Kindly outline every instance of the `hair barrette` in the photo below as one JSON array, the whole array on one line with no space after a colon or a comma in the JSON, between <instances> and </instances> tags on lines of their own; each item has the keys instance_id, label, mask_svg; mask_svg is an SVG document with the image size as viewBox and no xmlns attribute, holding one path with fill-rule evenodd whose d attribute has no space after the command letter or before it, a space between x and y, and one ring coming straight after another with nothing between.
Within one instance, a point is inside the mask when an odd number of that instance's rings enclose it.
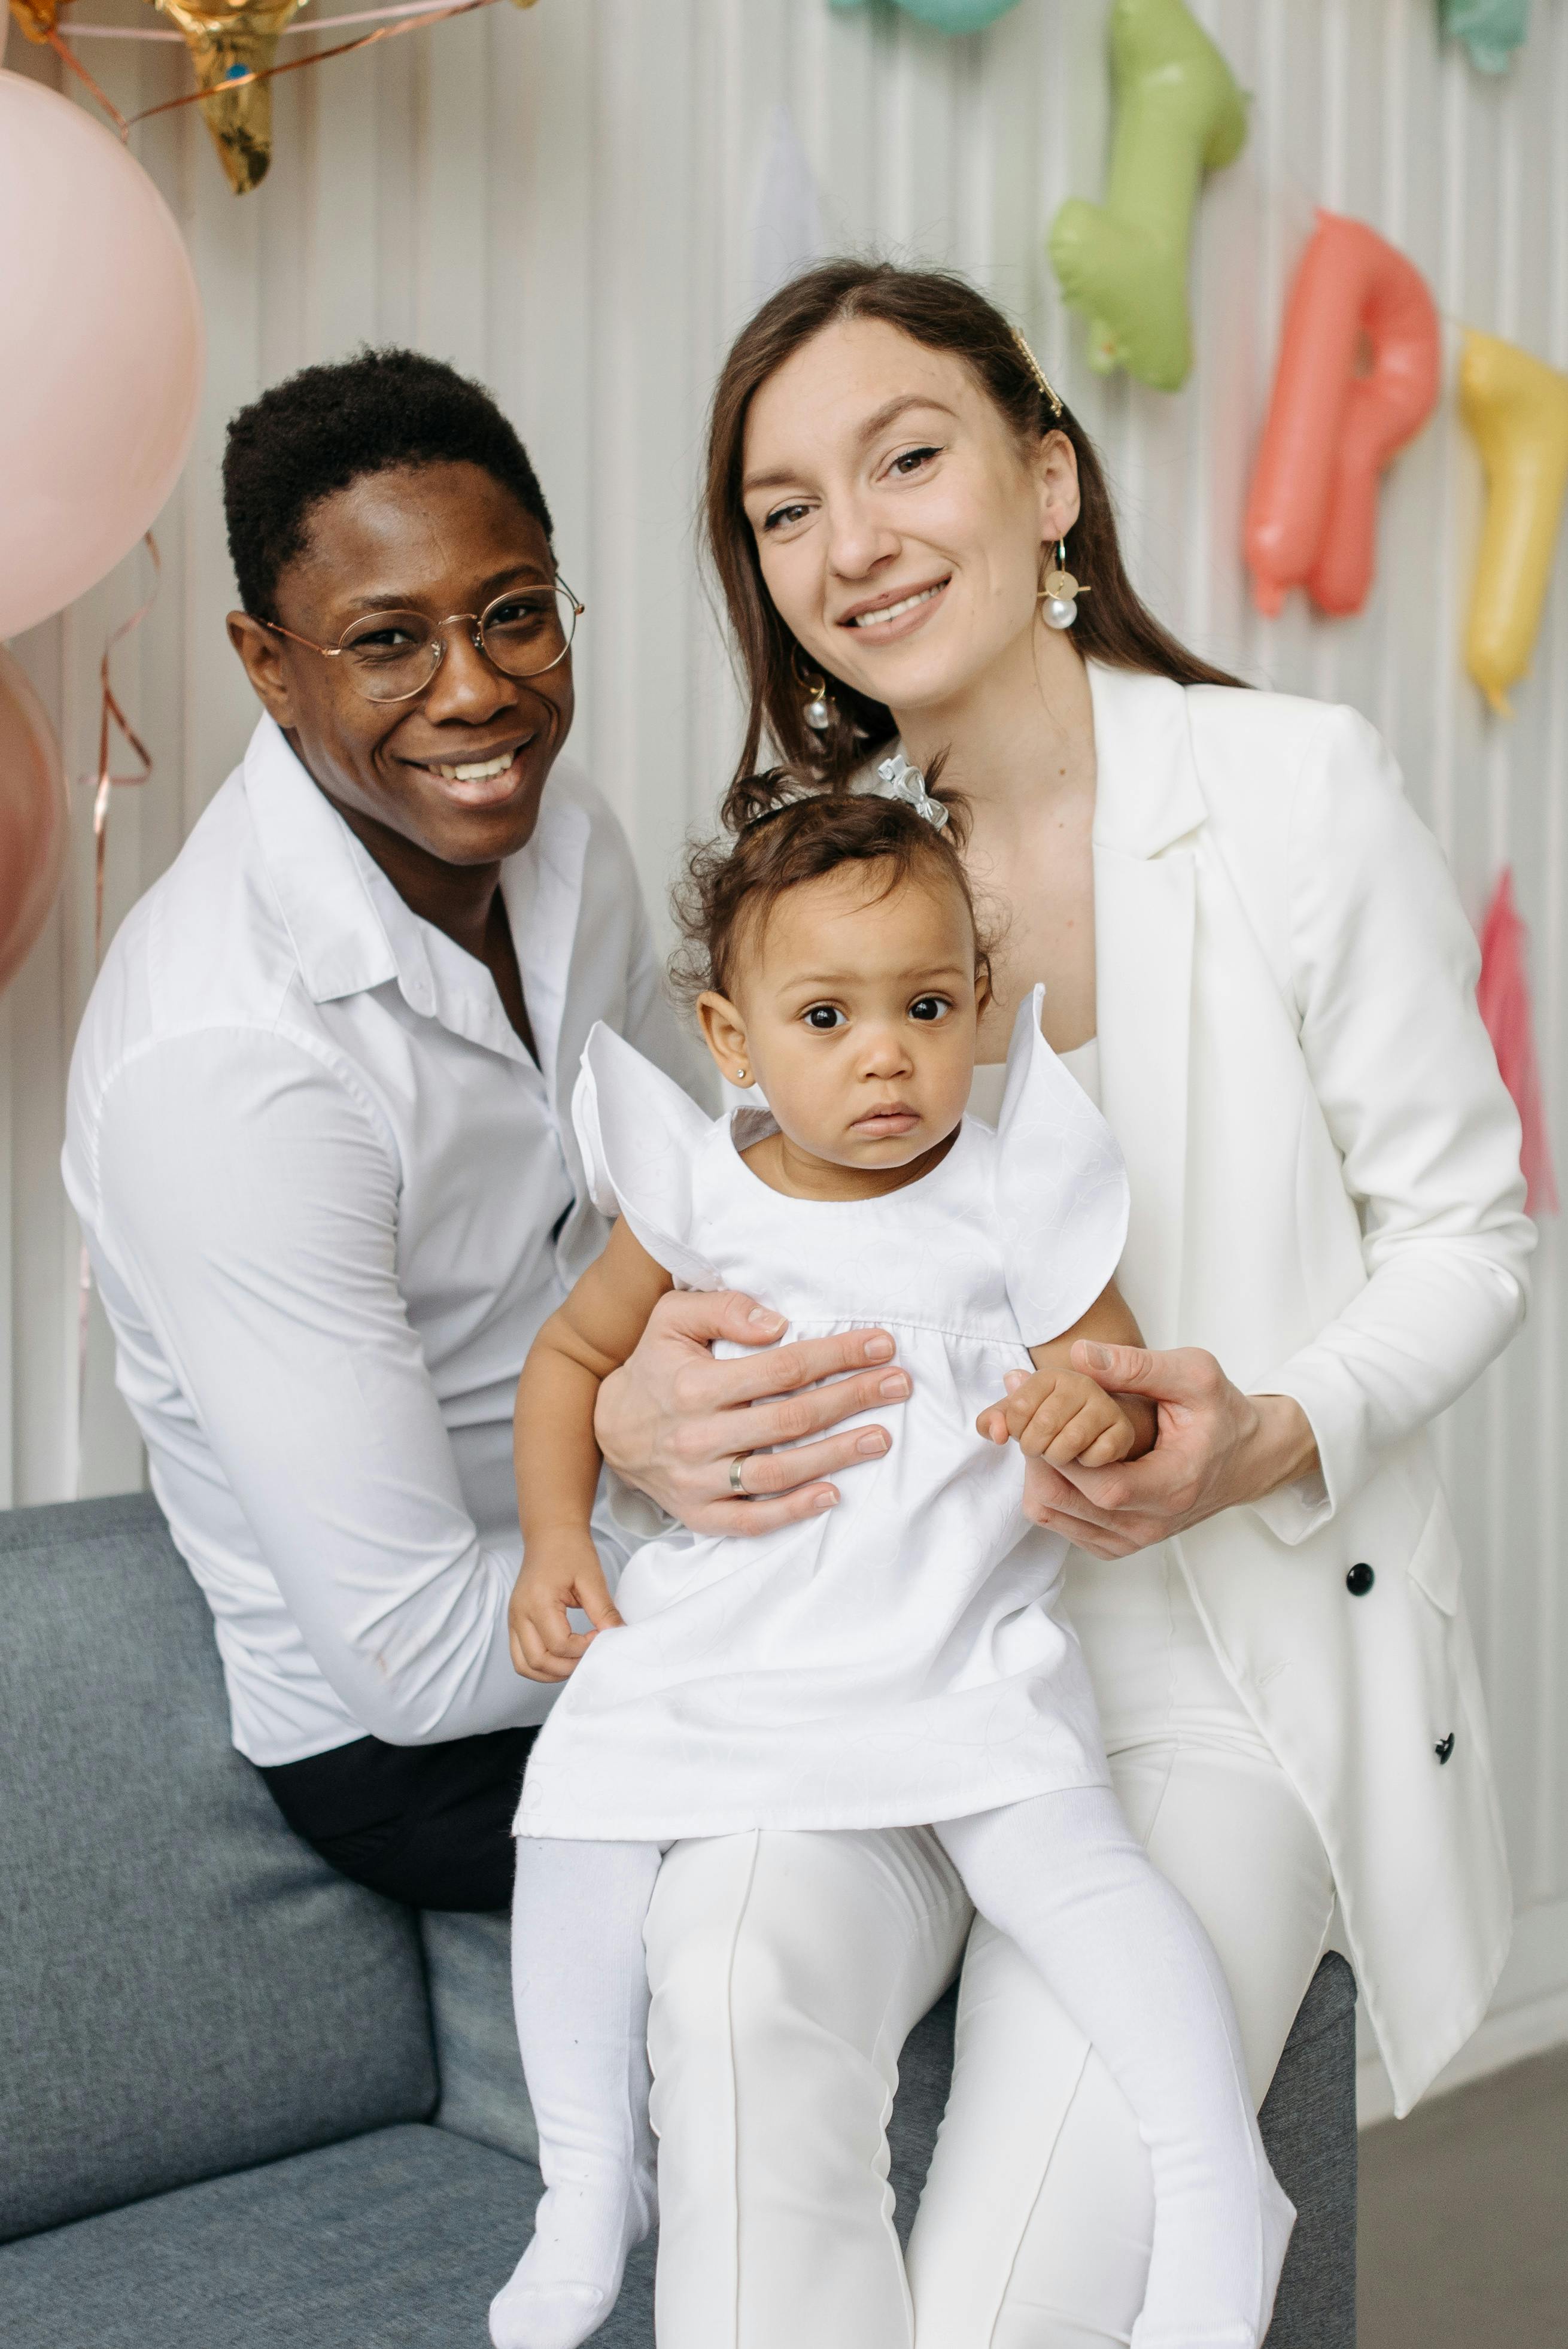
<instances>
[{"instance_id":1,"label":"hair barrette","mask_svg":"<svg viewBox=\"0 0 1568 2349\"><path fill-rule=\"evenodd\" d=\"M919 770L910 765L900 751L880 763L876 771L880 781L873 788L879 796L905 803L938 831L945 827L949 820L949 810L927 791L923 775Z\"/></svg>"},{"instance_id":2,"label":"hair barrette","mask_svg":"<svg viewBox=\"0 0 1568 2349\"><path fill-rule=\"evenodd\" d=\"M1016 326L1011 329L1014 341L1030 371L1042 396L1049 406L1054 416L1059 419L1063 412L1063 403L1046 376L1023 333Z\"/></svg>"}]
</instances>

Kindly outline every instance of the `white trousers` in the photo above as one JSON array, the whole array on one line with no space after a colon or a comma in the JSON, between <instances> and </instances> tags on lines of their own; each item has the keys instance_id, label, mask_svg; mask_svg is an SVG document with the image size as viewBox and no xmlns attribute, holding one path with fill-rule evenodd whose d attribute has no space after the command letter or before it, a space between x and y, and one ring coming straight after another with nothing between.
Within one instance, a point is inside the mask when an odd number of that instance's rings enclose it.
<instances>
[{"instance_id":1,"label":"white trousers","mask_svg":"<svg viewBox=\"0 0 1568 2349\"><path fill-rule=\"evenodd\" d=\"M870 1834L752 1835L678 1845L664 1861L647 1926L661 2229L656 2322L663 2349L1097 2349L1127 2341L1144 2296L1153 2210L1149 2159L1125 2100L1018 1951L973 1915L953 1867L927 1829ZM1130 1562L1075 1568L1069 1602L1095 1680L1115 1786L1135 1832L1207 1928L1232 1988L1253 2096L1260 2102L1329 1933L1335 1897L1327 1860L1309 1817L1224 1680L1173 1564L1160 1551ZM954 2089L904 2268L892 2226L885 2137L903 2041L965 1959Z\"/></svg>"}]
</instances>

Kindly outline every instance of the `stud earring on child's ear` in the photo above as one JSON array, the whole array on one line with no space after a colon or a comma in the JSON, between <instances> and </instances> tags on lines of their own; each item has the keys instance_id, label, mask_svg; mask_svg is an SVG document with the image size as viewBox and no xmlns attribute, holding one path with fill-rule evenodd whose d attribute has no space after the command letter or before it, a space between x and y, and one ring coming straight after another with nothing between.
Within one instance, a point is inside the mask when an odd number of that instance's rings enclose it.
<instances>
[{"instance_id":1,"label":"stud earring on child's ear","mask_svg":"<svg viewBox=\"0 0 1568 2349\"><path fill-rule=\"evenodd\" d=\"M738 1086L743 1088L747 1087L748 1082L747 1067L743 1064L738 1068L735 1081Z\"/></svg>"}]
</instances>

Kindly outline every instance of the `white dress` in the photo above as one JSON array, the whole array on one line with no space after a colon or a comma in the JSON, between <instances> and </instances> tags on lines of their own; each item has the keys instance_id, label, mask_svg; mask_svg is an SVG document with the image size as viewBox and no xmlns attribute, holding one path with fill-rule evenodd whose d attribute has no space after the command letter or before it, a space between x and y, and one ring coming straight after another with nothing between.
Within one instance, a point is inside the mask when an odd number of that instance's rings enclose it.
<instances>
[{"instance_id":1,"label":"white dress","mask_svg":"<svg viewBox=\"0 0 1568 2349\"><path fill-rule=\"evenodd\" d=\"M701 1537L680 1528L635 1552L616 1591L625 1626L595 1639L562 1693L531 1755L515 1830L520 1836L658 1843L758 1829L869 1829L966 1816L1062 1787L1109 1783L1088 1674L1074 1635L1057 1609L1067 1545L1022 1516L1023 1458L975 1433L976 1413L1005 1393L1004 1374L1080 1318L1115 1274L1129 1220L1126 1176L1110 1129L1039 1033L1039 991L1018 1010L998 1127L967 1115L948 1154L930 1174L885 1198L839 1203L792 1199L766 1185L738 1154L772 1126L765 1113L743 1109L712 1122L670 1080L602 1024L589 1037L573 1109L596 1206L620 1215L680 1287L745 1289L788 1315L787 1341L876 1323L892 1330L914 1392L893 1414L891 1451L845 1481L834 1510L758 1537Z\"/></svg>"}]
</instances>

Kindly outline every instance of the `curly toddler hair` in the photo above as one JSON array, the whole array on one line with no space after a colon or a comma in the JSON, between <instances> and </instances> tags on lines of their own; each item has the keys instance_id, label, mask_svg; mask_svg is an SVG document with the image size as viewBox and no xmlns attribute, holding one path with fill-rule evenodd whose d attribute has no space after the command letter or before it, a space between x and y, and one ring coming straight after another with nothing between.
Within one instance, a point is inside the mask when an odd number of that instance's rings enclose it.
<instances>
[{"instance_id":1,"label":"curly toddler hair","mask_svg":"<svg viewBox=\"0 0 1568 2349\"><path fill-rule=\"evenodd\" d=\"M977 974L988 988L993 936L979 912L960 851L967 835L968 807L958 794L933 792L948 812L948 823L940 830L911 805L865 790L805 788L792 770L777 769L733 783L722 809L723 834L691 845L682 878L672 894L672 906L683 942L670 964L675 991L688 1003L708 989L729 997L739 956L788 891L852 864L880 868L882 897L913 877L934 877L961 895L975 934Z\"/></svg>"}]
</instances>

